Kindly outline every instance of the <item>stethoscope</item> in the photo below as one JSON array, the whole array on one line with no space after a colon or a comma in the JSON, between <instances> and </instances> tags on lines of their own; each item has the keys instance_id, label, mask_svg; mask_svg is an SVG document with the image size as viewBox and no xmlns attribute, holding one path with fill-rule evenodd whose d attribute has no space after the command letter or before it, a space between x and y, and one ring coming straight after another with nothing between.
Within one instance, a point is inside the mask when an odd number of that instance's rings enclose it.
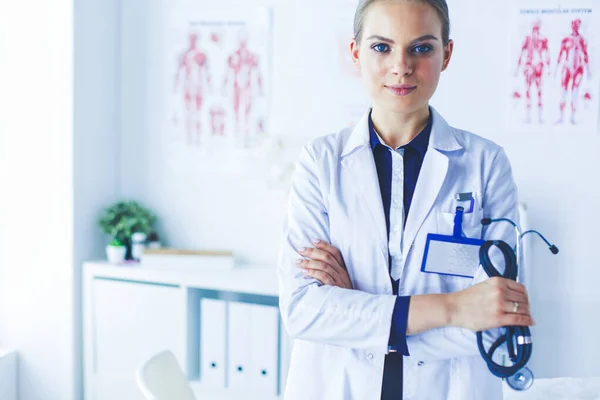
<instances>
[{"instance_id":1,"label":"stethoscope","mask_svg":"<svg viewBox=\"0 0 600 400\"><path fill-rule=\"evenodd\" d=\"M483 346L482 332L477 332L477 342L480 353L492 374L505 380L510 387L517 391L522 391L530 388L534 380L533 372L526 366L532 354L532 339L529 327L507 326L505 334L496 340L487 351ZM516 245L514 250L506 242L499 240L489 240L484 242L480 249L480 261L483 268L489 277L501 277L514 280L519 282L518 269L521 264L521 242L524 236L531 233L535 233L546 243L553 254L557 254L560 250L554 245L549 243L542 234L534 230L529 230L521 234L518 225L506 218L493 219L485 218L480 221L485 226L495 222L504 221L513 225L516 235ZM504 256L506 266L503 274L499 273L492 263L488 252L493 246L497 247ZM503 343L507 344L508 355L512 363L511 366L500 365L493 360L494 353ZM519 304L514 304L516 309Z\"/></svg>"}]
</instances>

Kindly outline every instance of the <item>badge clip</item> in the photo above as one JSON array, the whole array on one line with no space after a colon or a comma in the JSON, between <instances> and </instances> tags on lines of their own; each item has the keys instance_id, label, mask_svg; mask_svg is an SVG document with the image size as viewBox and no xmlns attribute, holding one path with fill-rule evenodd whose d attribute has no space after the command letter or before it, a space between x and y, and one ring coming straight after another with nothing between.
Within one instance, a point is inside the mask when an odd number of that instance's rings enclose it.
<instances>
[{"instance_id":1,"label":"badge clip","mask_svg":"<svg viewBox=\"0 0 600 400\"><path fill-rule=\"evenodd\" d=\"M473 193L471 192L467 192L465 193L458 193L455 195L455 199L459 202L465 202L469 201L470 202L469 209L464 213L472 213L474 208L474 200Z\"/></svg>"}]
</instances>

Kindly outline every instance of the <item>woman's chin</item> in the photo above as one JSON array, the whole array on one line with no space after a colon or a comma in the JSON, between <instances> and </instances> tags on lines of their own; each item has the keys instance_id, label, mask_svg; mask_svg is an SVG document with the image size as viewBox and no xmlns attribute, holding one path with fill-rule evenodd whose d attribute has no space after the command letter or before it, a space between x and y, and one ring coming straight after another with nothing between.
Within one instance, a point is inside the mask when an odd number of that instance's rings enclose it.
<instances>
[{"instance_id":1,"label":"woman's chin","mask_svg":"<svg viewBox=\"0 0 600 400\"><path fill-rule=\"evenodd\" d=\"M423 109L428 107L428 101L417 101L413 99L403 98L401 99L395 99L386 103L384 107L387 111L395 113L404 114L411 114L422 110Z\"/></svg>"}]
</instances>

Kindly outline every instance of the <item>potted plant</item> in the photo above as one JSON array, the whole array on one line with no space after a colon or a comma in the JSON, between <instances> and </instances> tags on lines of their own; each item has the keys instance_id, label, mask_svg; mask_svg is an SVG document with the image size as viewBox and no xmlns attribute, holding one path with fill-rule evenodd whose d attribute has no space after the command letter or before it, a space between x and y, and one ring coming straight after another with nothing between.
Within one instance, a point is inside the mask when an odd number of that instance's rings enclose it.
<instances>
[{"instance_id":1,"label":"potted plant","mask_svg":"<svg viewBox=\"0 0 600 400\"><path fill-rule=\"evenodd\" d=\"M136 201L120 201L111 205L104 210L98 221L99 225L103 232L120 241L126 248L126 254L125 258L128 260L132 259L131 248L131 238L133 234L137 232L147 234L154 230L154 225L156 221L155 215Z\"/></svg>"},{"instance_id":2,"label":"potted plant","mask_svg":"<svg viewBox=\"0 0 600 400\"><path fill-rule=\"evenodd\" d=\"M122 263L125 259L126 253L126 247L119 239L115 238L106 247L106 253L108 261L112 264L118 264Z\"/></svg>"}]
</instances>

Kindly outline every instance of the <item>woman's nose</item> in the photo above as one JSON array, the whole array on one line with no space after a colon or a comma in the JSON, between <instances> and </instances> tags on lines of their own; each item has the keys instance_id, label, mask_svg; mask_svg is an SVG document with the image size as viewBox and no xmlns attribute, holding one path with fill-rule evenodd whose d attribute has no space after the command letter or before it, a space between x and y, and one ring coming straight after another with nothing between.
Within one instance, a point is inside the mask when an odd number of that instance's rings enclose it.
<instances>
[{"instance_id":1,"label":"woman's nose","mask_svg":"<svg viewBox=\"0 0 600 400\"><path fill-rule=\"evenodd\" d=\"M392 65L391 72L395 75L402 76L406 76L412 74L412 67L410 61L407 56L403 54L398 54L392 61Z\"/></svg>"}]
</instances>

